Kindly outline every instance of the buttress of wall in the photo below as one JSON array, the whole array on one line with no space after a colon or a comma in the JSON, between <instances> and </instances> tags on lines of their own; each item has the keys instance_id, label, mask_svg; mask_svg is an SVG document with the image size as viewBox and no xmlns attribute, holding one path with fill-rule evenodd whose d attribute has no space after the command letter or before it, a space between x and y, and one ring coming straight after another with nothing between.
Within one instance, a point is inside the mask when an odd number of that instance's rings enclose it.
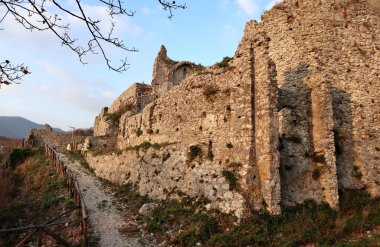
<instances>
[{"instance_id":1,"label":"buttress of wall","mask_svg":"<svg viewBox=\"0 0 380 247\"><path fill-rule=\"evenodd\" d=\"M108 112L108 107L104 107L101 111L98 116L96 116L94 124L94 136L116 136L117 134L117 127L118 127L110 118L110 116Z\"/></svg>"},{"instance_id":2,"label":"buttress of wall","mask_svg":"<svg viewBox=\"0 0 380 247\"><path fill-rule=\"evenodd\" d=\"M287 0L277 5L263 16L262 22L256 25L252 22L248 25L253 41L256 34L265 32L269 41L269 56L273 61L277 70L280 149L280 168L282 188L282 200L284 204L295 204L309 198L325 202L330 196L338 196L334 183L334 172L337 172L340 188L365 188L373 195L379 195L380 173L379 159L380 155L380 85L379 81L380 61L380 36L379 17L365 1L332 1Z\"/></svg>"},{"instance_id":3,"label":"buttress of wall","mask_svg":"<svg viewBox=\"0 0 380 247\"><path fill-rule=\"evenodd\" d=\"M196 181L189 181L194 184L184 192L195 196L201 196L192 194L196 187L202 187L207 191L210 186L218 194L221 189L229 198L231 193L226 186L220 188L215 184L217 180L223 179L222 170L230 171L236 175L240 185L239 192L234 192L236 203L240 201L239 197L243 196L246 203L256 209L261 207L261 197L259 177L257 172L257 168L253 167L251 148L252 138L251 83L251 67L249 49L241 57L236 59L226 68L209 68L199 72L183 81L180 85L159 98L154 102L146 106L142 113L130 117L122 116L119 128L118 146L122 149L139 145L145 141L162 144L175 144L178 152L186 162L179 165L188 167L186 174L198 174L194 171L200 166L205 169L202 181L208 181L203 184ZM189 161L190 146L199 146L202 150L202 158ZM214 201L218 200L205 192L205 196Z\"/></svg>"}]
</instances>

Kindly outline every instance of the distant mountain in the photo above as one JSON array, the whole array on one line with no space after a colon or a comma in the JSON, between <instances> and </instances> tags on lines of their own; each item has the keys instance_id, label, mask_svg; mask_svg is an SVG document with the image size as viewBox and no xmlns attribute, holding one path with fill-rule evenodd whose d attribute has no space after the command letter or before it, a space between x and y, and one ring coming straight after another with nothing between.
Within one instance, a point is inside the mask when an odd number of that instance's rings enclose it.
<instances>
[{"instance_id":1,"label":"distant mountain","mask_svg":"<svg viewBox=\"0 0 380 247\"><path fill-rule=\"evenodd\" d=\"M31 128L44 128L44 124L38 124L27 119L20 117L19 117L0 116L0 136L2 136L12 138L21 139L25 137ZM62 130L54 127L54 131L61 132L62 132Z\"/></svg>"}]
</instances>

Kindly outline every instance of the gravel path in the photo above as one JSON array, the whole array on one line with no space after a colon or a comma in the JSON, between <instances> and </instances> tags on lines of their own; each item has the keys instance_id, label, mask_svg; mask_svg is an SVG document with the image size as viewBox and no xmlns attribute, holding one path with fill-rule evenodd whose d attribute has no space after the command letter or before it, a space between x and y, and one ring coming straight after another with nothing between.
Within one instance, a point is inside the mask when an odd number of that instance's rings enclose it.
<instances>
[{"instance_id":1,"label":"gravel path","mask_svg":"<svg viewBox=\"0 0 380 247\"><path fill-rule=\"evenodd\" d=\"M90 222L95 234L99 240L98 245L101 247L120 247L149 246L151 245L141 238L131 238L124 235L119 232L120 229L127 224L135 223L133 222L127 222L120 211L120 206L115 201L111 191L101 184L103 183L76 161L72 163L64 154L59 154L60 158L73 173L80 187L86 207Z\"/></svg>"}]
</instances>

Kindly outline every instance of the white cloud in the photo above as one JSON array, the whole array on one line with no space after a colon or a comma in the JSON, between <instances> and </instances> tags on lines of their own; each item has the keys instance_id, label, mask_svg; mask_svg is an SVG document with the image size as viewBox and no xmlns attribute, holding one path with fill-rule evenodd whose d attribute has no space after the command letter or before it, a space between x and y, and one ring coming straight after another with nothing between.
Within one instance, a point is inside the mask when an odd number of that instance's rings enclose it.
<instances>
[{"instance_id":1,"label":"white cloud","mask_svg":"<svg viewBox=\"0 0 380 247\"><path fill-rule=\"evenodd\" d=\"M258 5L252 0L236 0L236 2L242 11L247 15L252 16L258 13L260 9Z\"/></svg>"}]
</instances>

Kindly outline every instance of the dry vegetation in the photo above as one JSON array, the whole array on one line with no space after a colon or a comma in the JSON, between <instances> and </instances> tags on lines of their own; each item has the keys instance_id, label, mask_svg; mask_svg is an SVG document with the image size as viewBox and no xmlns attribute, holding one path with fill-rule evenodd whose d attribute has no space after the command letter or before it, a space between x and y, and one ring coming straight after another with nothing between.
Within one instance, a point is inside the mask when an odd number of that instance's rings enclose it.
<instances>
[{"instance_id":1,"label":"dry vegetation","mask_svg":"<svg viewBox=\"0 0 380 247\"><path fill-rule=\"evenodd\" d=\"M42 150L17 149L11 168L0 171L0 228L10 228L41 224L54 217L66 210L74 207L74 202L70 199L67 188L63 179L59 177L50 164L49 160L44 156ZM14 246L26 232L15 232L0 234L0 246ZM80 241L80 230L78 225L73 228L71 227L58 232L71 242L76 242ZM60 220L75 220L79 217L74 212L70 217ZM55 241L49 237L44 236L44 242L50 241L50 247Z\"/></svg>"},{"instance_id":2,"label":"dry vegetation","mask_svg":"<svg viewBox=\"0 0 380 247\"><path fill-rule=\"evenodd\" d=\"M364 192L356 190L347 190L342 193L340 203L341 209L338 213L325 204L319 205L313 201L309 201L295 207L283 208L283 214L279 216L271 216L264 209L260 212L253 212L251 216L243 219L237 225L234 216L223 214L214 210L208 211L203 207L210 202L205 199L194 200L186 197L178 191L173 192L182 197L182 201L170 200L157 202L158 206L149 214L145 216L140 216L140 223L145 226L145 230L155 235L161 242L165 241L168 246L237 246L337 246L341 247L380 246L380 198L374 199ZM134 215L138 214L138 209L145 203L153 202L145 196L140 196L131 185L125 185L115 190L115 195L127 205ZM134 229L125 229L129 231Z\"/></svg>"},{"instance_id":3,"label":"dry vegetation","mask_svg":"<svg viewBox=\"0 0 380 247\"><path fill-rule=\"evenodd\" d=\"M94 131L93 128L89 128L85 129L75 129L73 132L74 135L77 136L93 136Z\"/></svg>"},{"instance_id":4,"label":"dry vegetation","mask_svg":"<svg viewBox=\"0 0 380 247\"><path fill-rule=\"evenodd\" d=\"M21 140L9 138L7 137L0 136L0 146L16 147L21 146Z\"/></svg>"}]
</instances>

